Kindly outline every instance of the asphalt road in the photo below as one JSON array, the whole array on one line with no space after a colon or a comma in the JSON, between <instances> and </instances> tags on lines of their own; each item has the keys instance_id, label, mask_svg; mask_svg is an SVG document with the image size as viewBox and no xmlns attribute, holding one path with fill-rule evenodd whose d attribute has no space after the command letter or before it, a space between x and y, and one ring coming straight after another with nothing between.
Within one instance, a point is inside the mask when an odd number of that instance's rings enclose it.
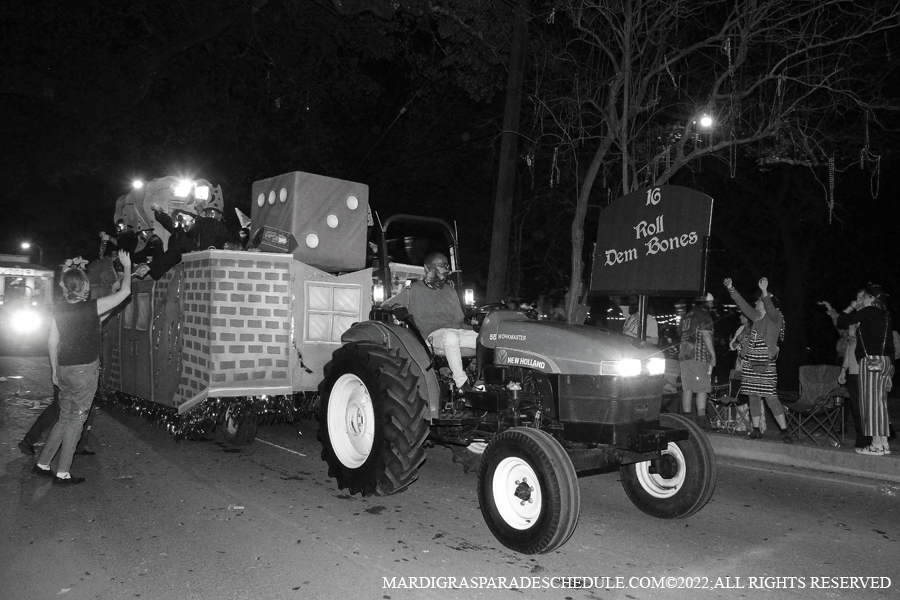
<instances>
[{"instance_id":1,"label":"asphalt road","mask_svg":"<svg viewBox=\"0 0 900 600\"><path fill-rule=\"evenodd\" d=\"M319 456L315 421L261 428L255 444L237 450L217 440L176 442L170 434L136 416L114 410L102 410L94 423L96 457L77 457L71 471L88 481L68 489L26 476L34 461L20 454L15 445L49 397L46 358L0 359L0 434L2 438L0 588L1 600L86 599L205 599L599 598L900 598L900 499L893 488L868 480L748 463L720 463L718 485L710 504L689 520L661 521L642 514L627 500L616 473L581 478L582 514L575 535L557 552L529 557L507 550L492 537L482 518L476 498L476 475L464 473L446 448L431 448L419 480L406 492L391 497L353 498L336 488ZM599 589L559 588L564 577L606 578ZM851 585L887 584L891 587L878 590L850 589ZM835 579L874 576L875 580Z\"/></svg>"}]
</instances>

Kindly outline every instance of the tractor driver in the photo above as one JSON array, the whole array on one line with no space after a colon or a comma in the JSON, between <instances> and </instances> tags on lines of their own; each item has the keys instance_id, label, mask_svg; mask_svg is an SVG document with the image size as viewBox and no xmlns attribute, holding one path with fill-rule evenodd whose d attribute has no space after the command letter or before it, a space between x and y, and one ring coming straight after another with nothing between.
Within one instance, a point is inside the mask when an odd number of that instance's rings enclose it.
<instances>
[{"instance_id":1,"label":"tractor driver","mask_svg":"<svg viewBox=\"0 0 900 600\"><path fill-rule=\"evenodd\" d=\"M423 280L415 281L384 302L384 307L405 307L413 317L423 337L437 350L444 350L457 389L463 391L469 388L468 379L463 368L460 348L476 349L477 333L466 323L460 300L453 282L448 280L450 266L447 257L440 253L431 253L424 258L425 275Z\"/></svg>"}]
</instances>

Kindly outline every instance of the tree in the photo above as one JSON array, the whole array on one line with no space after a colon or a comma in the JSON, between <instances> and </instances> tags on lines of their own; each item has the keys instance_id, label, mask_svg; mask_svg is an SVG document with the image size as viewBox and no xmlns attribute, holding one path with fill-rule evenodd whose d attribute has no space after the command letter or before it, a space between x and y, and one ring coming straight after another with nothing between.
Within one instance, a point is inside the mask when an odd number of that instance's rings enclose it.
<instances>
[{"instance_id":1,"label":"tree","mask_svg":"<svg viewBox=\"0 0 900 600\"><path fill-rule=\"evenodd\" d=\"M535 77L534 100L538 108L538 139L566 157L569 181L578 192L572 227L571 279L566 309L571 323L582 316L584 223L589 203L602 195L595 189L599 176L614 198L645 185L663 185L686 167L696 167L707 155L736 167L738 150L753 157L758 164L787 163L817 167L840 155L864 119L897 107L885 96L890 52L898 50L890 33L900 27L900 9L895 3L877 0L861 3L846 0L756 0L751 2L646 0L626 0L618 3L566 0L552 3L551 23L544 27L546 54ZM700 124L704 113L714 118L715 128L704 130Z\"/></svg>"}]
</instances>

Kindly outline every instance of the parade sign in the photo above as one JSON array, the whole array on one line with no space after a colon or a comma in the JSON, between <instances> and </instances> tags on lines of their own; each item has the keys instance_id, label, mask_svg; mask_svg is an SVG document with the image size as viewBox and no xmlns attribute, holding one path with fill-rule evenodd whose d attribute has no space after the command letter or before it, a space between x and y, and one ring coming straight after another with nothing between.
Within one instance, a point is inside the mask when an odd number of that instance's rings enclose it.
<instances>
[{"instance_id":1,"label":"parade sign","mask_svg":"<svg viewBox=\"0 0 900 600\"><path fill-rule=\"evenodd\" d=\"M705 291L706 238L710 235L713 200L709 196L688 188L677 186L661 186L641 189L616 200L601 212L591 280L591 291L598 294L611 295L635 294L646 295L695 295Z\"/></svg>"}]
</instances>

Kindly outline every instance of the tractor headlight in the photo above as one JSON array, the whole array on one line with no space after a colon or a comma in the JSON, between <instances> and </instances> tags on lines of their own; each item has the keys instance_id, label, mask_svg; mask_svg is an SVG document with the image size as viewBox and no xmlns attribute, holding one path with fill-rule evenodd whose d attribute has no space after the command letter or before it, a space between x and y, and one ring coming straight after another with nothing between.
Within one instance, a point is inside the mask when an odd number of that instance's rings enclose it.
<instances>
[{"instance_id":1,"label":"tractor headlight","mask_svg":"<svg viewBox=\"0 0 900 600\"><path fill-rule=\"evenodd\" d=\"M665 373L666 368L666 364L665 359L656 357L658 358L651 358L647 363L647 369L650 375L661 375Z\"/></svg>"},{"instance_id":2,"label":"tractor headlight","mask_svg":"<svg viewBox=\"0 0 900 600\"><path fill-rule=\"evenodd\" d=\"M641 371L641 362L637 359L624 359L616 361L601 361L601 375L622 376L630 377L639 375Z\"/></svg>"},{"instance_id":3,"label":"tractor headlight","mask_svg":"<svg viewBox=\"0 0 900 600\"><path fill-rule=\"evenodd\" d=\"M600 375L630 377L638 376L642 374L657 375L665 374L665 360L661 358L650 358L652 359L642 361L638 359L625 359L613 361L602 361L600 367Z\"/></svg>"},{"instance_id":4,"label":"tractor headlight","mask_svg":"<svg viewBox=\"0 0 900 600\"><path fill-rule=\"evenodd\" d=\"M29 334L35 332L40 328L42 321L41 315L35 311L24 309L14 313L11 325L14 332L21 334Z\"/></svg>"}]
</instances>

